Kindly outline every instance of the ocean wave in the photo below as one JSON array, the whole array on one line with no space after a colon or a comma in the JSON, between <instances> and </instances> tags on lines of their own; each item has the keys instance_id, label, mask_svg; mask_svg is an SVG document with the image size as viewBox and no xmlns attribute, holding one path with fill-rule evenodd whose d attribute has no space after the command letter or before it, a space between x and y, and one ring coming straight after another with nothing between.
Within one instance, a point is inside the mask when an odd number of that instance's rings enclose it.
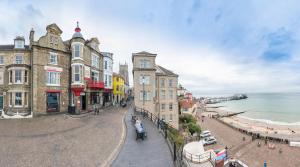
<instances>
[{"instance_id":1,"label":"ocean wave","mask_svg":"<svg viewBox=\"0 0 300 167\"><path fill-rule=\"evenodd\" d=\"M296 126L300 126L300 122L294 122L290 123L288 122L274 121L266 119L256 119L247 117L245 116L239 115L236 117L238 117L254 121L257 121L269 124L280 125Z\"/></svg>"}]
</instances>

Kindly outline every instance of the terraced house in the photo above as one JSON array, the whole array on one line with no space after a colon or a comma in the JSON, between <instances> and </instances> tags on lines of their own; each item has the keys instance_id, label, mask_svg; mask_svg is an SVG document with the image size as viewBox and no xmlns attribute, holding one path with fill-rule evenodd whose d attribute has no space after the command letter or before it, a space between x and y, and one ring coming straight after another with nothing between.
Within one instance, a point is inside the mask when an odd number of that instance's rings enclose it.
<instances>
[{"instance_id":1,"label":"terraced house","mask_svg":"<svg viewBox=\"0 0 300 167\"><path fill-rule=\"evenodd\" d=\"M134 96L134 102L136 107L144 109L156 115L160 118L171 124L174 128L178 129L178 102L177 95L178 75L167 69L163 67L156 64L156 54L149 53L144 51L142 52L132 54L133 70Z\"/></svg>"},{"instance_id":2,"label":"terraced house","mask_svg":"<svg viewBox=\"0 0 300 167\"><path fill-rule=\"evenodd\" d=\"M99 42L97 38L92 38L86 41L82 35L78 23L74 33L70 40L63 41L61 37L62 31L56 24L51 24L46 27L46 34L35 41L34 38L34 30L32 29L29 36L29 45L25 45L25 39L22 37L15 38L14 45L0 45L0 109L5 108L6 114L14 115L18 114L23 115L34 113L39 114L43 114L51 112L75 111L79 112L91 109L94 104L102 105L103 99L102 93L104 89L103 76L103 56L99 49Z\"/></svg>"}]
</instances>

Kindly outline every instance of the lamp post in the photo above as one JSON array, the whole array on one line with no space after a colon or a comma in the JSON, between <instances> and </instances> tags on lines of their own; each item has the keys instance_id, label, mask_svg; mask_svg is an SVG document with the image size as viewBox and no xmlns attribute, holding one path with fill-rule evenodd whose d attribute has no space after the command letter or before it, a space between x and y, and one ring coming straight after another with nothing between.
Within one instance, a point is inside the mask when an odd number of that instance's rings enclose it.
<instances>
[{"instance_id":1,"label":"lamp post","mask_svg":"<svg viewBox=\"0 0 300 167\"><path fill-rule=\"evenodd\" d=\"M143 105L142 109L144 112L145 98L145 76L142 77L143 93Z\"/></svg>"}]
</instances>

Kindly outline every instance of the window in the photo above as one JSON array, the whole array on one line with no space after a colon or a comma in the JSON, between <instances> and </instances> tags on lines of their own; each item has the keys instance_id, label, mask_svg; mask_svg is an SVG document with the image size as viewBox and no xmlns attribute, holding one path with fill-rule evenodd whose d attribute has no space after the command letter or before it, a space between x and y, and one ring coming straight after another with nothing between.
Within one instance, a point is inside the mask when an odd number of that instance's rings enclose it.
<instances>
[{"instance_id":1,"label":"window","mask_svg":"<svg viewBox=\"0 0 300 167\"><path fill-rule=\"evenodd\" d=\"M109 86L108 85L108 76L109 75L105 74L105 80L104 78L105 87Z\"/></svg>"},{"instance_id":2,"label":"window","mask_svg":"<svg viewBox=\"0 0 300 167\"><path fill-rule=\"evenodd\" d=\"M57 65L58 61L57 60L57 54L53 53L50 53L49 58L49 64L52 64Z\"/></svg>"},{"instance_id":3,"label":"window","mask_svg":"<svg viewBox=\"0 0 300 167\"><path fill-rule=\"evenodd\" d=\"M173 115L171 113L170 116L169 121L172 121L173 119Z\"/></svg>"},{"instance_id":4,"label":"window","mask_svg":"<svg viewBox=\"0 0 300 167\"><path fill-rule=\"evenodd\" d=\"M82 56L80 55L81 45L79 44L75 44L73 47L73 58L79 58Z\"/></svg>"},{"instance_id":5,"label":"window","mask_svg":"<svg viewBox=\"0 0 300 167\"><path fill-rule=\"evenodd\" d=\"M173 97L173 90L169 90L169 99L173 99L174 95Z\"/></svg>"},{"instance_id":6,"label":"window","mask_svg":"<svg viewBox=\"0 0 300 167\"><path fill-rule=\"evenodd\" d=\"M104 62L104 69L107 70L108 68L107 69L108 63L106 59Z\"/></svg>"},{"instance_id":7,"label":"window","mask_svg":"<svg viewBox=\"0 0 300 167\"><path fill-rule=\"evenodd\" d=\"M169 79L169 87L172 87L173 83L173 80L171 79Z\"/></svg>"},{"instance_id":8,"label":"window","mask_svg":"<svg viewBox=\"0 0 300 167\"><path fill-rule=\"evenodd\" d=\"M73 72L72 70L73 74L73 78L72 76L73 82L78 83L82 83L83 69L83 65L73 65Z\"/></svg>"},{"instance_id":9,"label":"window","mask_svg":"<svg viewBox=\"0 0 300 167\"><path fill-rule=\"evenodd\" d=\"M140 100L144 100L147 101L145 100L150 101L151 99L151 92L150 91L146 92L145 90L143 94L143 91L140 91Z\"/></svg>"},{"instance_id":10,"label":"window","mask_svg":"<svg viewBox=\"0 0 300 167\"><path fill-rule=\"evenodd\" d=\"M13 77L12 73L14 72L11 70L9 72L9 83L12 83Z\"/></svg>"},{"instance_id":11,"label":"window","mask_svg":"<svg viewBox=\"0 0 300 167\"><path fill-rule=\"evenodd\" d=\"M15 63L18 64L22 64L23 62L23 56L21 55L16 55L15 58Z\"/></svg>"},{"instance_id":12,"label":"window","mask_svg":"<svg viewBox=\"0 0 300 167\"><path fill-rule=\"evenodd\" d=\"M161 90L161 99L165 99L165 90Z\"/></svg>"},{"instance_id":13,"label":"window","mask_svg":"<svg viewBox=\"0 0 300 167\"><path fill-rule=\"evenodd\" d=\"M21 78L22 80L22 70L15 70L15 83L21 83L22 82Z\"/></svg>"},{"instance_id":14,"label":"window","mask_svg":"<svg viewBox=\"0 0 300 167\"><path fill-rule=\"evenodd\" d=\"M173 109L173 104L171 102L169 105L169 110L172 111Z\"/></svg>"},{"instance_id":15,"label":"window","mask_svg":"<svg viewBox=\"0 0 300 167\"><path fill-rule=\"evenodd\" d=\"M12 99L13 101L12 96L12 92L10 92L9 95L9 105L12 106Z\"/></svg>"},{"instance_id":16,"label":"window","mask_svg":"<svg viewBox=\"0 0 300 167\"><path fill-rule=\"evenodd\" d=\"M91 73L91 77L93 81L99 81L99 72L96 71L92 71Z\"/></svg>"},{"instance_id":17,"label":"window","mask_svg":"<svg viewBox=\"0 0 300 167\"><path fill-rule=\"evenodd\" d=\"M47 74L47 85L52 85L59 86L60 84L60 72L52 72L48 71Z\"/></svg>"},{"instance_id":18,"label":"window","mask_svg":"<svg viewBox=\"0 0 300 167\"><path fill-rule=\"evenodd\" d=\"M141 60L140 63L140 68L150 68L150 61L148 60Z\"/></svg>"},{"instance_id":19,"label":"window","mask_svg":"<svg viewBox=\"0 0 300 167\"><path fill-rule=\"evenodd\" d=\"M163 102L161 105L161 110L165 110L165 104Z\"/></svg>"},{"instance_id":20,"label":"window","mask_svg":"<svg viewBox=\"0 0 300 167\"><path fill-rule=\"evenodd\" d=\"M145 85L149 85L150 83L150 76L145 76L141 75L139 79L141 86L144 82Z\"/></svg>"},{"instance_id":21,"label":"window","mask_svg":"<svg viewBox=\"0 0 300 167\"><path fill-rule=\"evenodd\" d=\"M92 54L92 63L91 63L93 67L99 68L99 56L95 55L97 54Z\"/></svg>"},{"instance_id":22,"label":"window","mask_svg":"<svg viewBox=\"0 0 300 167\"><path fill-rule=\"evenodd\" d=\"M15 48L22 49L24 48L24 41L20 40L15 40Z\"/></svg>"},{"instance_id":23,"label":"window","mask_svg":"<svg viewBox=\"0 0 300 167\"><path fill-rule=\"evenodd\" d=\"M28 81L28 71L26 69L24 72L24 82L27 83Z\"/></svg>"},{"instance_id":24,"label":"window","mask_svg":"<svg viewBox=\"0 0 300 167\"><path fill-rule=\"evenodd\" d=\"M160 85L161 87L165 87L165 79L161 79L160 81Z\"/></svg>"},{"instance_id":25,"label":"window","mask_svg":"<svg viewBox=\"0 0 300 167\"><path fill-rule=\"evenodd\" d=\"M20 92L16 92L15 95L15 106L21 106L22 104L22 93Z\"/></svg>"},{"instance_id":26,"label":"window","mask_svg":"<svg viewBox=\"0 0 300 167\"><path fill-rule=\"evenodd\" d=\"M112 76L109 76L109 88L112 84Z\"/></svg>"},{"instance_id":27,"label":"window","mask_svg":"<svg viewBox=\"0 0 300 167\"><path fill-rule=\"evenodd\" d=\"M0 56L0 64L4 64L4 57L2 56Z\"/></svg>"}]
</instances>

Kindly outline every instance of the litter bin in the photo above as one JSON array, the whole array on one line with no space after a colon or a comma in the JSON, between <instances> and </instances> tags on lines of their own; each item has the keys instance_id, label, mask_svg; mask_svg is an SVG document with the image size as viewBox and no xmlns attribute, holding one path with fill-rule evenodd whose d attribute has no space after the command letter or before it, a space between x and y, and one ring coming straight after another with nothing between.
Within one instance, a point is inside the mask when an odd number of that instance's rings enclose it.
<instances>
[{"instance_id":1,"label":"litter bin","mask_svg":"<svg viewBox=\"0 0 300 167\"><path fill-rule=\"evenodd\" d=\"M68 113L71 114L75 114L75 106L68 106Z\"/></svg>"}]
</instances>

